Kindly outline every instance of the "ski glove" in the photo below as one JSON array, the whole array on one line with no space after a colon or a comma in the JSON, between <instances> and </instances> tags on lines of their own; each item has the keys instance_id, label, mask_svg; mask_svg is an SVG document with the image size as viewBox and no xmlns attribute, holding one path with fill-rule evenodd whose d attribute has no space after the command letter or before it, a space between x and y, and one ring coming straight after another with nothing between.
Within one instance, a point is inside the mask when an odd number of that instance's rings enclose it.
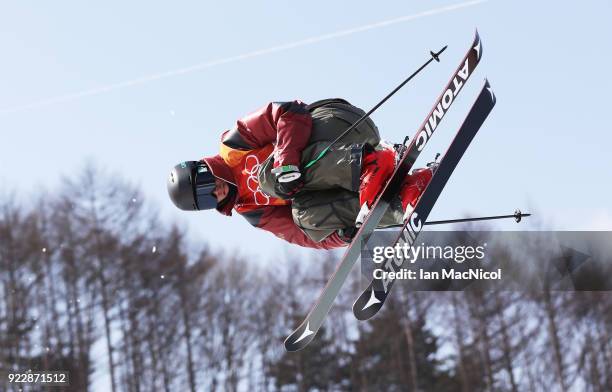
<instances>
[{"instance_id":1,"label":"ski glove","mask_svg":"<svg viewBox=\"0 0 612 392\"><path fill-rule=\"evenodd\" d=\"M274 191L277 195L284 199L292 199L300 190L304 186L302 175L298 167L294 165L285 165L274 168L271 172L275 175Z\"/></svg>"}]
</instances>

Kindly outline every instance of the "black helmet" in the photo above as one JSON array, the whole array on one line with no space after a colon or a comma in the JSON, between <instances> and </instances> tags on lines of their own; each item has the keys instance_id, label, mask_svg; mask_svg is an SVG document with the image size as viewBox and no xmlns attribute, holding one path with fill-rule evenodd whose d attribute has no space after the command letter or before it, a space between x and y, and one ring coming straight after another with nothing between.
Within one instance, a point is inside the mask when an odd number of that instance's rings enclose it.
<instances>
[{"instance_id":1,"label":"black helmet","mask_svg":"<svg viewBox=\"0 0 612 392\"><path fill-rule=\"evenodd\" d=\"M167 188L171 200L179 209L188 211L210 209L217 207L217 201L216 197L213 193L215 189L215 178L209 168L205 163L196 161L186 161L175 166L172 170L167 181Z\"/></svg>"}]
</instances>

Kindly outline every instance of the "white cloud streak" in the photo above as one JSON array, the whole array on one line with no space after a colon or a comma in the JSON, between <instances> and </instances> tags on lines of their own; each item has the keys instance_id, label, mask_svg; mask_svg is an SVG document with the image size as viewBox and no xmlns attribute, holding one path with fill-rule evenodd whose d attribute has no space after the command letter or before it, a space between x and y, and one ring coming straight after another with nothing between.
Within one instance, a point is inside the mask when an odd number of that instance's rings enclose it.
<instances>
[{"instance_id":1,"label":"white cloud streak","mask_svg":"<svg viewBox=\"0 0 612 392\"><path fill-rule=\"evenodd\" d=\"M0 115L5 115L77 100L88 97L149 83L159 80L201 71L221 65L245 60L265 55L284 51L358 33L380 28L453 11L481 4L489 0L473 0L446 6L440 7L417 13L344 30L308 38L290 43L250 52L226 58L209 61L173 70L148 75L137 78L69 94L61 95L23 105L0 109Z\"/></svg>"}]
</instances>

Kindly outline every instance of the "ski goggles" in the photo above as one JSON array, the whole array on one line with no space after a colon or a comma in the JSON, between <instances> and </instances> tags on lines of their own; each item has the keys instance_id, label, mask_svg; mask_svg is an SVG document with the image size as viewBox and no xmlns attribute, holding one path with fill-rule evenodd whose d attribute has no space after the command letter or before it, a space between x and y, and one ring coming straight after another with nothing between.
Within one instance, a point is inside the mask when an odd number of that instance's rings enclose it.
<instances>
[{"instance_id":1,"label":"ski goggles","mask_svg":"<svg viewBox=\"0 0 612 392\"><path fill-rule=\"evenodd\" d=\"M198 165L195 169L195 174L194 189L197 206L199 210L211 209L217 207L217 199L214 193L216 185L215 178L209 168L204 165Z\"/></svg>"}]
</instances>

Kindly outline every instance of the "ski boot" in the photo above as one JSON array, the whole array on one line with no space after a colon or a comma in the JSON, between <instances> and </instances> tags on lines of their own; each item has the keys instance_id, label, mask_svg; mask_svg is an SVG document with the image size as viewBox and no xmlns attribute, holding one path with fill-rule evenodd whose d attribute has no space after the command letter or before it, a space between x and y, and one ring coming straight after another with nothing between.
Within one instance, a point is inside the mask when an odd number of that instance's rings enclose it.
<instances>
[{"instance_id":1,"label":"ski boot","mask_svg":"<svg viewBox=\"0 0 612 392\"><path fill-rule=\"evenodd\" d=\"M400 196L404 213L403 218L404 222L412 213L421 195L431 180L439 165L437 161L440 154L437 154L435 160L432 162L427 163L426 168L414 169L411 174L404 179L400 192Z\"/></svg>"},{"instance_id":2,"label":"ski boot","mask_svg":"<svg viewBox=\"0 0 612 392\"><path fill-rule=\"evenodd\" d=\"M386 148L379 150L369 149L365 151L362 160L362 166L360 178L359 198L361 208L356 219L356 227L360 227L368 214L372 205L390 177L394 170L396 165L396 151L392 148Z\"/></svg>"}]
</instances>

